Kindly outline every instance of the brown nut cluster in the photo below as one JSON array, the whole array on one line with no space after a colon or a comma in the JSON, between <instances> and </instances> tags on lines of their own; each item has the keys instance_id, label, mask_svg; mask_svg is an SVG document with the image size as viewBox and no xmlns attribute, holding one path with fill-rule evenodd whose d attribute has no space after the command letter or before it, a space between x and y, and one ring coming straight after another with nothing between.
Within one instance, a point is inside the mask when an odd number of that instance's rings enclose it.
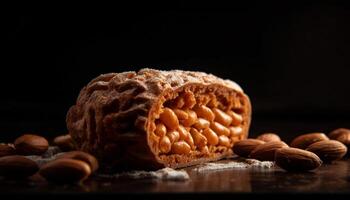
<instances>
[{"instance_id":1,"label":"brown nut cluster","mask_svg":"<svg viewBox=\"0 0 350 200\"><path fill-rule=\"evenodd\" d=\"M321 166L322 162L320 158L316 154L309 151L304 150L296 148L288 147L288 145L282 141L275 141L265 142L261 140L253 139L246 139L238 142L234 145L233 150L236 154L243 157L247 157L264 161L275 161L276 165L285 170L290 171L306 171L313 170Z\"/></svg>"},{"instance_id":2,"label":"brown nut cluster","mask_svg":"<svg viewBox=\"0 0 350 200\"><path fill-rule=\"evenodd\" d=\"M251 108L249 98L237 84L231 81L221 79L215 76L201 72L194 72L177 70L167 71L162 71L150 69L143 69L137 72L112 73L99 76L82 89L75 105L71 107L67 115L67 126L77 149L91 153L100 159L102 163L111 166L111 163L116 163L116 167L124 166L129 168L155 169L165 167L177 168L220 159L232 155L232 147L235 142L247 137L250 124Z\"/></svg>"},{"instance_id":3,"label":"brown nut cluster","mask_svg":"<svg viewBox=\"0 0 350 200\"><path fill-rule=\"evenodd\" d=\"M0 145L0 177L4 177L8 179L22 179L30 177L36 174L44 178L48 181L60 183L70 183L81 182L87 178L99 168L99 162L95 157L85 152L79 151L74 151L66 152L56 157L55 160L48 162L39 167L38 163L28 157L24 156L25 155L31 156L43 154L48 148L48 143L46 139L38 135L26 134L19 137L15 141L15 145L2 143ZM71 147L71 141L70 136L65 135L56 137L54 141L55 145L60 145L64 147ZM65 150L68 148L60 148ZM15 155L20 154L22 155Z\"/></svg>"},{"instance_id":4,"label":"brown nut cluster","mask_svg":"<svg viewBox=\"0 0 350 200\"><path fill-rule=\"evenodd\" d=\"M256 139L248 139L242 140L236 143L233 148L234 153L240 156L252 158L264 161L264 160L275 161L276 165L288 171L306 171L313 170L321 166L322 162L330 163L331 162L343 158L347 152L346 142L350 129L341 128L333 131L328 135L332 139L339 139L337 140L330 140L324 133L311 133L298 136L291 143L292 147L288 147L285 143L279 140L280 139L278 135L269 133L259 135L260 140ZM264 142L263 140L266 140L270 142Z\"/></svg>"}]
</instances>

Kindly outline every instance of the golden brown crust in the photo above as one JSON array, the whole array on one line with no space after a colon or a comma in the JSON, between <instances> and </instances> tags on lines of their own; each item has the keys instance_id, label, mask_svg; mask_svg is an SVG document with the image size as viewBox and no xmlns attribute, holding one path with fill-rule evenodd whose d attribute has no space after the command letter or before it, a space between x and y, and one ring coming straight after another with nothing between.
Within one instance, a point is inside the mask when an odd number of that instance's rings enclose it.
<instances>
[{"instance_id":1,"label":"golden brown crust","mask_svg":"<svg viewBox=\"0 0 350 200\"><path fill-rule=\"evenodd\" d=\"M223 80L213 75L200 72L194 72L177 70L167 71L162 71L151 69L143 69L137 72L110 73L102 75L94 79L85 87L81 91L77 100L76 104L69 109L66 120L68 129L78 149L94 154L103 162L113 165L125 165L129 167L135 168L139 167L152 169L166 166L175 167L181 167L198 163L201 160L207 161L220 159L224 155L232 155L232 150L221 154L212 155L206 158L183 158L182 162L169 164L159 159L157 149L149 138L152 119L154 120L157 110L160 110L162 105L169 95L171 95L186 88L194 87L203 88L210 87L222 92L231 92L239 95L244 103L245 114L243 120L245 124L243 132L244 137L247 137L250 122L251 108L248 96L244 94L243 90L235 83L229 80Z\"/></svg>"}]
</instances>

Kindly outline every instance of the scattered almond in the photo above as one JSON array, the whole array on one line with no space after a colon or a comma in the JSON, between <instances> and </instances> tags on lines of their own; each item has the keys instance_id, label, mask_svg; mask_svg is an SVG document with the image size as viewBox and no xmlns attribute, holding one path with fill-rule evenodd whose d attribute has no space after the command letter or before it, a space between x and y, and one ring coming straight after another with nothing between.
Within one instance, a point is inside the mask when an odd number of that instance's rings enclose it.
<instances>
[{"instance_id":1,"label":"scattered almond","mask_svg":"<svg viewBox=\"0 0 350 200\"><path fill-rule=\"evenodd\" d=\"M334 140L329 140L325 141L321 141L311 144L306 150L310 151L316 154L320 157L322 161L327 162L331 162L335 160L338 160L344 157L347 152L347 147L342 143L338 141Z\"/></svg>"},{"instance_id":2,"label":"scattered almond","mask_svg":"<svg viewBox=\"0 0 350 200\"><path fill-rule=\"evenodd\" d=\"M0 143L0 157L11 155L17 154L16 153L15 148L13 144L10 144Z\"/></svg>"},{"instance_id":3,"label":"scattered almond","mask_svg":"<svg viewBox=\"0 0 350 200\"><path fill-rule=\"evenodd\" d=\"M291 142L290 146L296 148L305 149L310 145L313 143L320 141L329 140L329 138L323 133L307 133L309 134L304 134L297 137Z\"/></svg>"},{"instance_id":4,"label":"scattered almond","mask_svg":"<svg viewBox=\"0 0 350 200\"><path fill-rule=\"evenodd\" d=\"M255 139L261 140L266 142L277 141L281 141L280 137L277 134L273 133L265 133L260 135Z\"/></svg>"},{"instance_id":5,"label":"scattered almond","mask_svg":"<svg viewBox=\"0 0 350 200\"><path fill-rule=\"evenodd\" d=\"M333 139L338 141L342 143L348 147L350 146L350 129L343 128L339 128L337 129L336 129L329 133L329 135L328 135L330 139Z\"/></svg>"},{"instance_id":6,"label":"scattered almond","mask_svg":"<svg viewBox=\"0 0 350 200\"><path fill-rule=\"evenodd\" d=\"M245 140L241 140L235 143L233 147L233 152L238 155L242 157L248 157L253 150L259 145L263 144L266 142L256 139L243 139Z\"/></svg>"},{"instance_id":7,"label":"scattered almond","mask_svg":"<svg viewBox=\"0 0 350 200\"><path fill-rule=\"evenodd\" d=\"M61 135L54 138L53 143L59 147L62 151L69 151L74 149L74 147L72 139L70 134L65 134L67 135Z\"/></svg>"},{"instance_id":8,"label":"scattered almond","mask_svg":"<svg viewBox=\"0 0 350 200\"><path fill-rule=\"evenodd\" d=\"M98 169L99 165L97 159L92 155L88 153L81 151L71 151L69 152L63 153L63 154L57 157L57 159L67 158L84 161L85 162L89 164L92 172L96 171Z\"/></svg>"},{"instance_id":9,"label":"scattered almond","mask_svg":"<svg viewBox=\"0 0 350 200\"><path fill-rule=\"evenodd\" d=\"M349 134L350 134L350 129L343 128L340 128L336 129L332 131L328 134L328 137L331 139L337 139L340 135Z\"/></svg>"},{"instance_id":10,"label":"scattered almond","mask_svg":"<svg viewBox=\"0 0 350 200\"><path fill-rule=\"evenodd\" d=\"M274 141L270 142L267 142L258 146L253 150L249 156L251 158L263 161L274 161L275 153L276 150L281 148L283 147L287 147L289 146L285 143L281 141Z\"/></svg>"},{"instance_id":11,"label":"scattered almond","mask_svg":"<svg viewBox=\"0 0 350 200\"><path fill-rule=\"evenodd\" d=\"M286 147L278 149L277 148L275 155L275 159L276 165L288 171L306 171L313 170L321 166L322 162L320 158L315 154L311 152L304 150L296 148L293 148Z\"/></svg>"},{"instance_id":12,"label":"scattered almond","mask_svg":"<svg viewBox=\"0 0 350 200\"><path fill-rule=\"evenodd\" d=\"M14 143L16 150L17 154L24 155L40 155L46 152L49 146L49 144L47 140L43 137L36 135L29 134L25 134L17 138Z\"/></svg>"},{"instance_id":13,"label":"scattered almond","mask_svg":"<svg viewBox=\"0 0 350 200\"><path fill-rule=\"evenodd\" d=\"M30 159L23 156L16 155L13 155L9 156L5 156L0 158L0 176L6 177L9 178L25 178L30 176L34 174L39 170L39 165L38 167L37 163Z\"/></svg>"},{"instance_id":14,"label":"scattered almond","mask_svg":"<svg viewBox=\"0 0 350 200\"><path fill-rule=\"evenodd\" d=\"M58 159L50 162L46 164L41 167L39 172L46 180L59 183L68 183L79 182L84 180L89 177L91 173L91 169L89 165L85 162L84 161L66 158L61 158L63 159Z\"/></svg>"},{"instance_id":15,"label":"scattered almond","mask_svg":"<svg viewBox=\"0 0 350 200\"><path fill-rule=\"evenodd\" d=\"M342 143L348 147L350 146L350 133L345 133L341 135L334 139Z\"/></svg>"}]
</instances>

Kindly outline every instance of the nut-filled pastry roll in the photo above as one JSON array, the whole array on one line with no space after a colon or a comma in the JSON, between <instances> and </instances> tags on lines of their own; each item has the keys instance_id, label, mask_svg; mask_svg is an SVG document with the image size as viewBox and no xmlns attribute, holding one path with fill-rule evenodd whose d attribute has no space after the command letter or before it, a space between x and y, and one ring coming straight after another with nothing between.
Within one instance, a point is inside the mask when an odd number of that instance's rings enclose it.
<instances>
[{"instance_id":1,"label":"nut-filled pastry roll","mask_svg":"<svg viewBox=\"0 0 350 200\"><path fill-rule=\"evenodd\" d=\"M232 155L232 147L236 141L247 138L251 117L251 105L248 97L237 83L229 80L224 80L213 75L201 72L183 71L179 70L165 71L150 69L143 69L137 72L112 73L101 75L90 82L81 91L75 105L69 109L66 120L68 129L77 148L95 155L103 165L110 167L126 167L130 169L156 169L166 167L178 168L216 160Z\"/></svg>"}]
</instances>

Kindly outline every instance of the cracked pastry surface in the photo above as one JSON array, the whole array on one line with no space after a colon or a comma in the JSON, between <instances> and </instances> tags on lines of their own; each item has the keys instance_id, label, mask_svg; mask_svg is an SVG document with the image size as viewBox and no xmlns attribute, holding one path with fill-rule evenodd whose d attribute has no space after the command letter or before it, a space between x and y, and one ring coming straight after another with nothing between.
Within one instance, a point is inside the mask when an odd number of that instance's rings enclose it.
<instances>
[{"instance_id":1,"label":"cracked pastry surface","mask_svg":"<svg viewBox=\"0 0 350 200\"><path fill-rule=\"evenodd\" d=\"M137 72L110 73L101 75L91 81L81 91L75 104L68 111L66 120L68 129L77 148L95 155L101 163L110 167L118 167L123 166L128 168L143 169L155 169L165 167L178 168L220 159L232 155L232 147L236 141L246 138L248 133L251 117L251 105L248 97L239 85L232 81L222 79L208 73L177 70L165 71L150 69L142 69Z\"/></svg>"}]
</instances>

